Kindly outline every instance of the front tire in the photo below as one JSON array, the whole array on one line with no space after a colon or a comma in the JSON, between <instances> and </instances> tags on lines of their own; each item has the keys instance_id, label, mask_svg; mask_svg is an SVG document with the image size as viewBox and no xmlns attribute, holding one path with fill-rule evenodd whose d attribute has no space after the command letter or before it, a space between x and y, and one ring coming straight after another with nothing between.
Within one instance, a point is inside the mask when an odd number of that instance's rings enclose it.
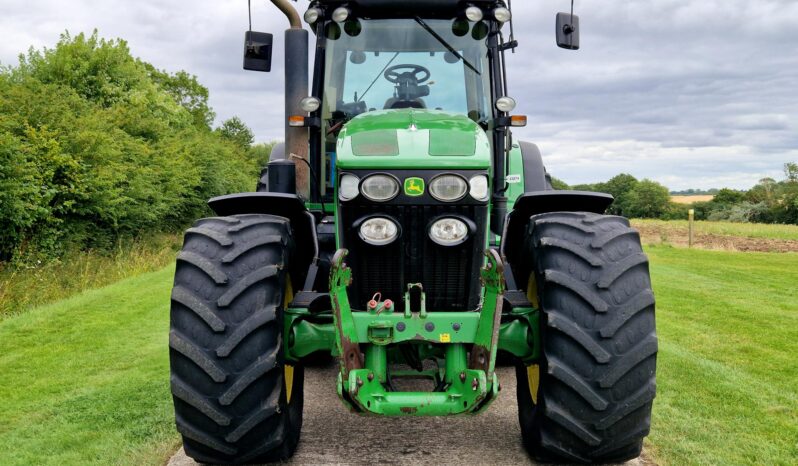
<instances>
[{"instance_id":1,"label":"front tire","mask_svg":"<svg viewBox=\"0 0 798 466\"><path fill-rule=\"evenodd\" d=\"M291 293L288 270L294 245L288 219L269 215L237 215L200 220L187 231L183 248L178 257L172 294L169 343L170 351L171 383L177 428L181 434L187 455L202 463L229 464L272 462L289 458L295 452L301 429L303 401L303 369L285 365L282 341L283 310Z\"/></svg>"},{"instance_id":2,"label":"front tire","mask_svg":"<svg viewBox=\"0 0 798 466\"><path fill-rule=\"evenodd\" d=\"M538 366L517 366L519 420L526 449L539 461L598 463L621 462L640 456L643 439L649 432L651 411L655 392L655 375L657 344L654 313L654 297L652 292L647 259L641 248L639 236L625 218L587 213L548 213L531 217L525 236L525 256L533 265L528 278L528 297L541 312L540 324L542 357Z\"/></svg>"}]
</instances>

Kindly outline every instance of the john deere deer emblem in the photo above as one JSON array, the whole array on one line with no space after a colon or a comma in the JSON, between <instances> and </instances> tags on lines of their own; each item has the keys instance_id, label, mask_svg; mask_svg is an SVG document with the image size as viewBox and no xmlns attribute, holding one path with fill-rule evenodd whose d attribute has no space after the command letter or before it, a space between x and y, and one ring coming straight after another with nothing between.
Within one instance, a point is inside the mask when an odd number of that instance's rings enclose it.
<instances>
[{"instance_id":1,"label":"john deere deer emblem","mask_svg":"<svg viewBox=\"0 0 798 466\"><path fill-rule=\"evenodd\" d=\"M424 194L425 188L425 181L421 178L415 177L405 178L404 185L404 193L408 196L416 197Z\"/></svg>"}]
</instances>

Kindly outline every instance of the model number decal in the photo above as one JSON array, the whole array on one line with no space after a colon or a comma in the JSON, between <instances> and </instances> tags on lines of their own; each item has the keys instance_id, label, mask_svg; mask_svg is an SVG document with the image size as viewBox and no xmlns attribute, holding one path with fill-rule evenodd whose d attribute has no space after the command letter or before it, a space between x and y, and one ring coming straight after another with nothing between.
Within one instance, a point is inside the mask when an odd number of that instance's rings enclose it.
<instances>
[{"instance_id":1,"label":"model number decal","mask_svg":"<svg viewBox=\"0 0 798 466\"><path fill-rule=\"evenodd\" d=\"M505 179L506 183L511 184L520 183L521 181L521 175L507 175Z\"/></svg>"}]
</instances>

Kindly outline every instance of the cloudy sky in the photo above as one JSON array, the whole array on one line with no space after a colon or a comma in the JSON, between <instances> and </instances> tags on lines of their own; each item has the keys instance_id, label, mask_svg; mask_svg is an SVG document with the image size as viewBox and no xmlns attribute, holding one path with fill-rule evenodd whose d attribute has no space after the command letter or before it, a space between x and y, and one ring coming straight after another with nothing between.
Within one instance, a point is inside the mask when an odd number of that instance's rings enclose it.
<instances>
[{"instance_id":1,"label":"cloudy sky","mask_svg":"<svg viewBox=\"0 0 798 466\"><path fill-rule=\"evenodd\" d=\"M661 0L638 2L619 0L577 0L575 8L582 25L582 49L576 52L559 49L554 45L554 16L570 7L567 0L515 0L516 35L522 47L508 59L510 93L520 102L517 112L529 115L530 124L515 135L539 144L550 172L570 183L600 181L621 172L658 180L673 189L723 187L746 188L767 175L781 180L783 162L798 161L798 2L791 0ZM282 31L288 26L283 16L265 0L253 1L253 29L276 33L275 72L266 75L241 70L243 32L247 27L247 8L245 0L59 0L0 0L0 64L15 64L17 55L31 46L38 48L55 44L62 31L74 33L98 29L102 37L127 39L134 54L162 69L190 71L211 90L211 101L220 121L237 114L251 126L260 142L280 138L283 126L281 91ZM309 2L301 0L297 4L302 12Z\"/></svg>"}]
</instances>

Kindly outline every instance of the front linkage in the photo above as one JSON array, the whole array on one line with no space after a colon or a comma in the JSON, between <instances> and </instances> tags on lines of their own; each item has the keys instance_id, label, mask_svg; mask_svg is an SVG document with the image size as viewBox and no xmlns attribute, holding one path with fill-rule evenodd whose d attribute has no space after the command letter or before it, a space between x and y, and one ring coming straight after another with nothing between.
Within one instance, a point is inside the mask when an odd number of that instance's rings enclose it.
<instances>
[{"instance_id":1,"label":"front linkage","mask_svg":"<svg viewBox=\"0 0 798 466\"><path fill-rule=\"evenodd\" d=\"M405 300L407 304L403 313L394 312L391 301L372 301L367 312L352 312L346 290L351 282L351 271L344 262L347 251L342 249L336 252L332 262L330 283L336 348L340 356L339 395L354 411L393 416L407 415L432 416L479 412L496 397L499 387L494 371L499 335L504 286L503 265L497 253L491 250L486 253L487 261L481 272L484 289L482 312L426 312L423 291L419 285L409 285ZM426 371L426 375L443 382L444 391L426 392L402 392L388 390L388 344L418 342L443 345L445 353L445 367L437 370ZM417 296L415 309L411 303L414 292ZM401 377L404 373L393 373L392 377ZM364 347L365 361L361 356L361 347ZM468 345L473 345L468 359Z\"/></svg>"}]
</instances>

